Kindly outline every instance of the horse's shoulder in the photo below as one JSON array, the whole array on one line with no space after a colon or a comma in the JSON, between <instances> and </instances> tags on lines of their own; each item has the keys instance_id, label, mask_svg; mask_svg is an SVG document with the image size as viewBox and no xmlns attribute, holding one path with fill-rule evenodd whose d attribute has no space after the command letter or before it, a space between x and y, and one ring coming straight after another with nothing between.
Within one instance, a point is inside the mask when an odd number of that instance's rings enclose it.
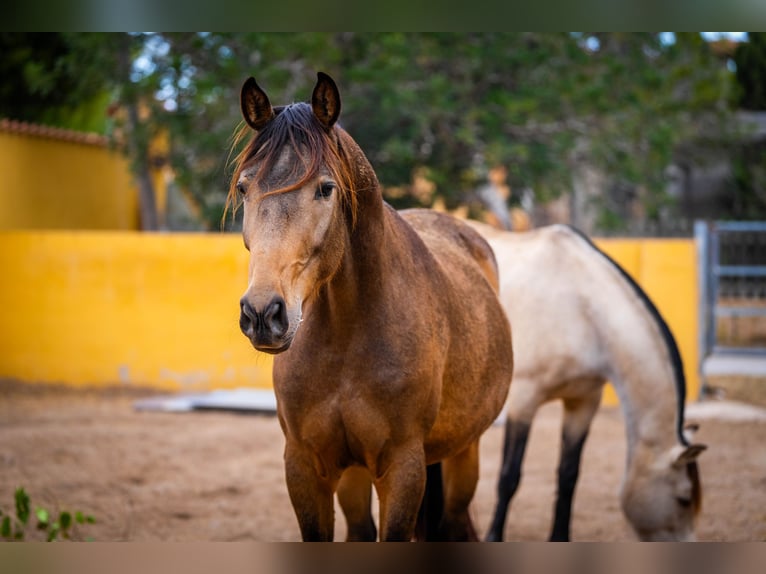
<instances>
[{"instance_id":1,"label":"horse's shoulder","mask_svg":"<svg viewBox=\"0 0 766 574\"><path fill-rule=\"evenodd\" d=\"M445 261L463 258L477 262L481 267L484 273L490 278L497 275L497 265L494 253L487 240L476 230L463 220L448 214L429 209L416 208L400 211L401 216L414 228L438 259Z\"/></svg>"},{"instance_id":2,"label":"horse's shoulder","mask_svg":"<svg viewBox=\"0 0 766 574\"><path fill-rule=\"evenodd\" d=\"M486 278L496 291L498 287L498 268L494 252L485 238L463 220L448 214L430 209L415 208L402 210L398 213L415 231L448 276L455 277L462 275L475 277L474 272L478 272Z\"/></svg>"}]
</instances>

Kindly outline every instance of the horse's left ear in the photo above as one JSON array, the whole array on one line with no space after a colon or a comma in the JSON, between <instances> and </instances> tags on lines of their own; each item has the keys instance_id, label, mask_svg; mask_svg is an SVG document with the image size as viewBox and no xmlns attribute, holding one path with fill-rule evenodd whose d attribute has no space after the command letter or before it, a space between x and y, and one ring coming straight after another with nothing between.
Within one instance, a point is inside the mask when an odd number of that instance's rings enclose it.
<instances>
[{"instance_id":1,"label":"horse's left ear","mask_svg":"<svg viewBox=\"0 0 766 574\"><path fill-rule=\"evenodd\" d=\"M693 444L684 448L684 449L677 457L673 463L673 466L680 468L696 460L696 459L703 451L707 449L707 446L703 444Z\"/></svg>"},{"instance_id":2,"label":"horse's left ear","mask_svg":"<svg viewBox=\"0 0 766 574\"><path fill-rule=\"evenodd\" d=\"M323 126L329 130L337 121L340 113L341 105L340 97L338 89L332 78L328 75L322 72L317 73L318 78L317 83L313 91L311 103L314 114Z\"/></svg>"},{"instance_id":3,"label":"horse's left ear","mask_svg":"<svg viewBox=\"0 0 766 574\"><path fill-rule=\"evenodd\" d=\"M688 423L684 425L683 431L683 435L688 444L693 442L693 438L696 433L699 429L699 424L695 423Z\"/></svg>"}]
</instances>

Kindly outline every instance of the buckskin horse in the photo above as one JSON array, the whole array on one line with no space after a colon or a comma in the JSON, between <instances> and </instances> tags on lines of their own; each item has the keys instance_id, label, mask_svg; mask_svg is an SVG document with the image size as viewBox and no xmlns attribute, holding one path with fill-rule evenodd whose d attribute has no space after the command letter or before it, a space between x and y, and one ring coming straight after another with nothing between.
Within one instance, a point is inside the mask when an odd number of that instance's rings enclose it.
<instances>
[{"instance_id":1,"label":"buckskin horse","mask_svg":"<svg viewBox=\"0 0 766 574\"><path fill-rule=\"evenodd\" d=\"M418 531L421 537L454 540L473 539L476 535L468 512L478 479L479 438L501 412L512 377L511 328L497 297L497 270L493 252L477 232L456 218L428 210L395 211L384 201L376 174L359 146L337 122L341 105L338 87L330 77L320 72L310 102L275 107L252 77L243 84L240 101L244 120L239 139L252 136L236 159L227 205L243 203L243 239L250 253L248 286L241 300L240 328L257 350L274 354L273 379L279 421L285 437L284 465L287 489L304 540L331 541L334 535L334 492L347 519L349 540L412 540ZM379 496L379 533L370 515L371 484ZM420 511L427 482L430 495Z\"/></svg>"},{"instance_id":2,"label":"buckskin horse","mask_svg":"<svg viewBox=\"0 0 766 574\"><path fill-rule=\"evenodd\" d=\"M537 409L544 403L558 398L564 402L557 496L550 540L570 540L571 510L583 446L607 380L614 385L624 414L627 440L627 465L620 495L622 510L638 537L643 540L694 540L694 522L701 506L701 487L696 459L706 446L690 443L684 428L685 379L680 353L670 329L648 296L624 270L583 235L570 226L554 225L527 232L506 232L471 221L493 247L500 271L500 298L514 329L515 376L508 400L502 465L497 487L498 501L486 540L501 541L509 505L518 486L528 434Z\"/></svg>"}]
</instances>

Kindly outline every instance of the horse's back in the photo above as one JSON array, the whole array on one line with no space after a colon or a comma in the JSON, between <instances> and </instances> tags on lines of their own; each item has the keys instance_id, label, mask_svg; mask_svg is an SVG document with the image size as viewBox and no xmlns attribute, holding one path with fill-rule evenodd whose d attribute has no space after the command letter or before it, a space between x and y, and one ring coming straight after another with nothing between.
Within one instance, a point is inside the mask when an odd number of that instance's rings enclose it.
<instances>
[{"instance_id":1,"label":"horse's back","mask_svg":"<svg viewBox=\"0 0 766 574\"><path fill-rule=\"evenodd\" d=\"M415 208L400 211L401 216L412 226L423 240L440 263L450 268L456 265L466 265L470 267L476 264L496 292L499 286L498 267L494 253L488 242L474 229L462 221L452 216L432 210Z\"/></svg>"},{"instance_id":2,"label":"horse's back","mask_svg":"<svg viewBox=\"0 0 766 574\"><path fill-rule=\"evenodd\" d=\"M554 225L523 232L499 231L488 226L470 222L490 243L498 262L500 278L500 298L514 328L515 380L534 379L537 391L547 394L547 398L568 393L577 394L581 389L565 387L588 381L592 384L600 384L610 369L605 351L614 332L610 326L609 312L627 298L617 272L609 269L609 263L585 240L568 226Z\"/></svg>"}]
</instances>

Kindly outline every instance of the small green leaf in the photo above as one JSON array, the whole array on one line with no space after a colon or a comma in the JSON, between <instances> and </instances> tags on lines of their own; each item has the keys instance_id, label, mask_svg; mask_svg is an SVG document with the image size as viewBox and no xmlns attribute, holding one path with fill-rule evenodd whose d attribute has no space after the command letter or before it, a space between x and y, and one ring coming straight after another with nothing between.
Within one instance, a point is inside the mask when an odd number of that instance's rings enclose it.
<instances>
[{"instance_id":1,"label":"small green leaf","mask_svg":"<svg viewBox=\"0 0 766 574\"><path fill-rule=\"evenodd\" d=\"M51 526L48 535L47 541L50 542L56 539L57 536L59 532L60 526L58 522L54 522Z\"/></svg>"},{"instance_id":2,"label":"small green leaf","mask_svg":"<svg viewBox=\"0 0 766 574\"><path fill-rule=\"evenodd\" d=\"M85 518L86 522L92 524L96 523L96 521L95 517L91 515L87 515Z\"/></svg>"},{"instance_id":3,"label":"small green leaf","mask_svg":"<svg viewBox=\"0 0 766 574\"><path fill-rule=\"evenodd\" d=\"M66 531L70 527L72 523L72 517L70 513L66 511L60 512L59 521L62 530Z\"/></svg>"},{"instance_id":4,"label":"small green leaf","mask_svg":"<svg viewBox=\"0 0 766 574\"><path fill-rule=\"evenodd\" d=\"M49 514L47 510L43 508L38 507L36 510L36 515L39 522L39 523L43 524L47 524L49 520Z\"/></svg>"},{"instance_id":5,"label":"small green leaf","mask_svg":"<svg viewBox=\"0 0 766 574\"><path fill-rule=\"evenodd\" d=\"M81 511L77 511L75 514L75 521L79 524L84 524L85 522L85 518Z\"/></svg>"},{"instance_id":6,"label":"small green leaf","mask_svg":"<svg viewBox=\"0 0 766 574\"><path fill-rule=\"evenodd\" d=\"M5 538L11 538L11 523L10 516L5 516L2 521L0 528L0 535Z\"/></svg>"},{"instance_id":7,"label":"small green leaf","mask_svg":"<svg viewBox=\"0 0 766 574\"><path fill-rule=\"evenodd\" d=\"M16 511L17 517L22 524L26 525L29 518L30 510L29 497L23 488L21 487L16 489L15 494Z\"/></svg>"}]
</instances>

